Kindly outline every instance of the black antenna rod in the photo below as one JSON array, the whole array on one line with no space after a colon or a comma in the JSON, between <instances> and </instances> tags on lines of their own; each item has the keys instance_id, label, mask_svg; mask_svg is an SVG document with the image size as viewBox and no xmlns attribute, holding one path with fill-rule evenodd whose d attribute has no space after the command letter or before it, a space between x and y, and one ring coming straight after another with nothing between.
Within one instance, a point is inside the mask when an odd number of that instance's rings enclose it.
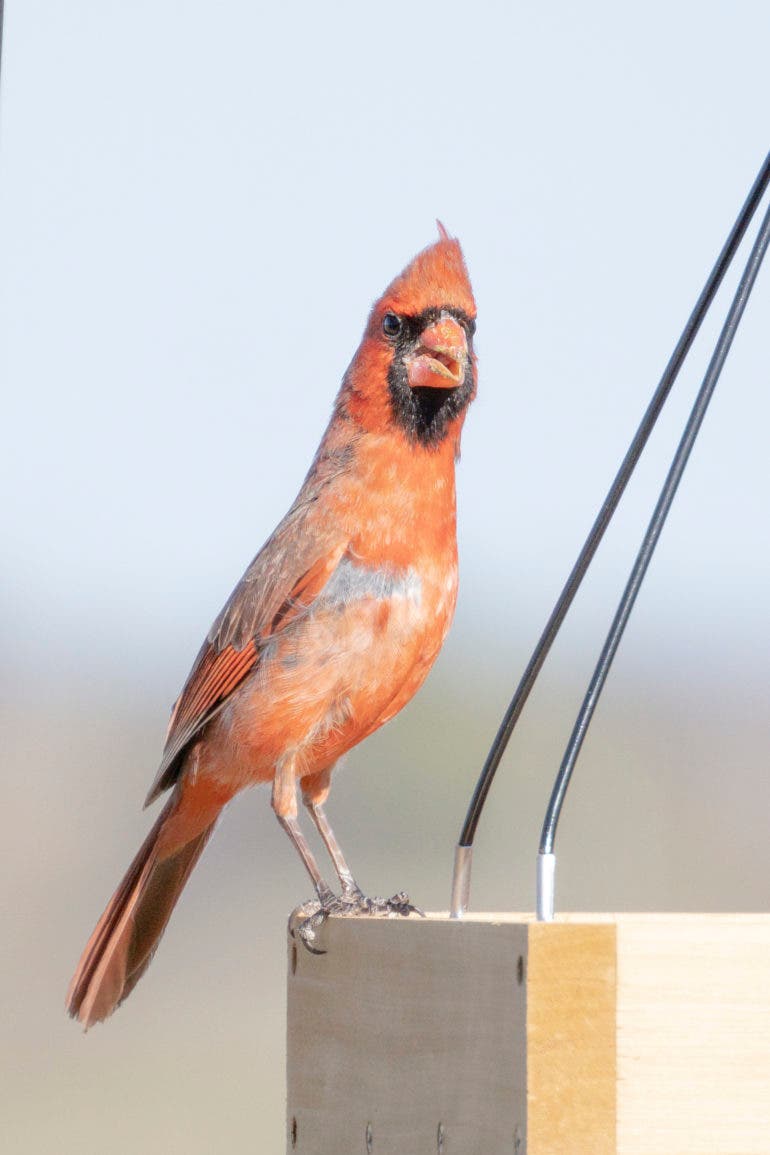
<instances>
[{"instance_id":1,"label":"black antenna rod","mask_svg":"<svg viewBox=\"0 0 770 1155\"><path fill-rule=\"evenodd\" d=\"M680 370L740 243L770 181L770 154L768 154L690 316L588 536L544 629L508 707L483 767L469 806L456 850L451 902L452 917L461 917L468 905L473 842L482 811L496 772L511 735L549 651L599 545Z\"/></svg>"},{"instance_id":2,"label":"black antenna rod","mask_svg":"<svg viewBox=\"0 0 770 1155\"><path fill-rule=\"evenodd\" d=\"M575 765L600 696L692 450L770 242L770 207L768 209L758 233L670 468L579 712L556 779L542 830L538 860L538 918L546 920L553 919L554 879L554 840L563 804Z\"/></svg>"}]
</instances>

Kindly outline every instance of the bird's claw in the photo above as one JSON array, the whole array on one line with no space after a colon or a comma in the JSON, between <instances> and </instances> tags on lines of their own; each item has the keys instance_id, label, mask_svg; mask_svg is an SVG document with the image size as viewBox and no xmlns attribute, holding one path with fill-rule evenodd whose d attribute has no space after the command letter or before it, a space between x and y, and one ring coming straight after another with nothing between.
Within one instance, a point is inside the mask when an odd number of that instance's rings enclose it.
<instances>
[{"instance_id":1,"label":"bird's claw","mask_svg":"<svg viewBox=\"0 0 770 1155\"><path fill-rule=\"evenodd\" d=\"M290 921L290 931L293 937L297 937L311 954L320 955L328 953L315 945L316 933L331 915L342 917L360 916L379 917L408 917L411 913L425 918L424 911L412 904L407 893L402 890L388 899L378 897L370 898L357 889L338 896L332 895L322 901L303 904L293 914Z\"/></svg>"},{"instance_id":2,"label":"bird's claw","mask_svg":"<svg viewBox=\"0 0 770 1155\"><path fill-rule=\"evenodd\" d=\"M296 928L297 935L309 953L316 955L324 955L326 951L313 945L316 935L316 930L320 928L328 917L330 911L319 903L318 909L301 921Z\"/></svg>"}]
</instances>

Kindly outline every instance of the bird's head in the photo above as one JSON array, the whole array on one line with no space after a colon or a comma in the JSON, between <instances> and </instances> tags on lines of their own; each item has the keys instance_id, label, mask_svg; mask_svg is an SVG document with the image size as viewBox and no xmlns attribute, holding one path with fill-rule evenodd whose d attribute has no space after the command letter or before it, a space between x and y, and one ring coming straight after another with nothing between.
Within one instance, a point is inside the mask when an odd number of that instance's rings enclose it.
<instances>
[{"instance_id":1,"label":"bird's head","mask_svg":"<svg viewBox=\"0 0 770 1155\"><path fill-rule=\"evenodd\" d=\"M391 284L371 310L364 337L346 377L346 405L352 417L366 429L377 431L397 427L412 441L432 449L450 437L456 443L467 407L476 393L476 364L473 348L476 308L460 245L439 224L440 240L419 253Z\"/></svg>"}]
</instances>

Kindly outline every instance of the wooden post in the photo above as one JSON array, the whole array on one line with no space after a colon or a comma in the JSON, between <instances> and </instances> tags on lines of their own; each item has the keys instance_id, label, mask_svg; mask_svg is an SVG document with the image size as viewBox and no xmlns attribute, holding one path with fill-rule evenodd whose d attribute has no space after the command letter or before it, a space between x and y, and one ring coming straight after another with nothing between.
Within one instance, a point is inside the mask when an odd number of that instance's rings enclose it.
<instances>
[{"instance_id":1,"label":"wooden post","mask_svg":"<svg viewBox=\"0 0 770 1155\"><path fill-rule=\"evenodd\" d=\"M453 921L442 915L397 920L331 918L319 933L318 945L328 953L316 957L289 939L287 1152L314 1155L714 1155L770 1155L770 915L568 915L553 923L537 923L529 915L489 914Z\"/></svg>"}]
</instances>

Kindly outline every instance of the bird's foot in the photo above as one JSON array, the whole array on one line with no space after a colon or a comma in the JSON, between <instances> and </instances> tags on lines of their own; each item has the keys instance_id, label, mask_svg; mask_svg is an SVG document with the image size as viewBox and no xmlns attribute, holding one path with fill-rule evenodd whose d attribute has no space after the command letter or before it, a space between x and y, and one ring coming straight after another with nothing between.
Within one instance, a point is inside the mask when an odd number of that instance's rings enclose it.
<instances>
[{"instance_id":1,"label":"bird's foot","mask_svg":"<svg viewBox=\"0 0 770 1155\"><path fill-rule=\"evenodd\" d=\"M413 913L417 914L421 917L425 917L424 912L419 908L412 904L407 893L403 891L397 893L387 900L380 897L369 898L359 890L354 893L350 900L354 905L354 909L351 913L383 917L398 916L406 917Z\"/></svg>"},{"instance_id":2,"label":"bird's foot","mask_svg":"<svg viewBox=\"0 0 770 1155\"><path fill-rule=\"evenodd\" d=\"M349 888L339 896L333 894L325 895L323 899L303 904L294 911L290 920L290 933L301 941L309 952L318 955L327 953L315 945L316 933L331 915L342 917L360 916L381 917L407 917L413 913L425 918L424 912L412 904L407 893L402 891L387 899L378 897L370 898L357 888Z\"/></svg>"}]
</instances>

